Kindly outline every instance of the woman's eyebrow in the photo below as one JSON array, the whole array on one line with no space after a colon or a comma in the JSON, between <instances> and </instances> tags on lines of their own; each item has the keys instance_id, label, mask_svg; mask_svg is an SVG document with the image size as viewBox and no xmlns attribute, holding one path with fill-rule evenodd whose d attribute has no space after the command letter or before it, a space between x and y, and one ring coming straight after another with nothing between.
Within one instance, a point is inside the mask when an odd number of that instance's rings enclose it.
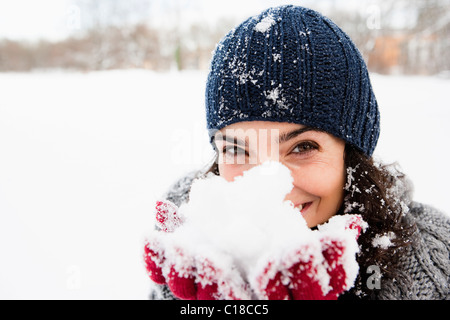
<instances>
[{"instance_id":1,"label":"woman's eyebrow","mask_svg":"<svg viewBox=\"0 0 450 320\"><path fill-rule=\"evenodd\" d=\"M220 135L219 139L217 140L221 141L225 141L246 147L248 146L248 142L247 141L243 141L239 139L236 137L229 137L225 135Z\"/></svg>"},{"instance_id":2,"label":"woman's eyebrow","mask_svg":"<svg viewBox=\"0 0 450 320\"><path fill-rule=\"evenodd\" d=\"M298 129L285 133L280 134L278 142L280 144L284 143L304 133L310 131L314 131L321 132L323 131L315 128L305 126L305 127Z\"/></svg>"}]
</instances>

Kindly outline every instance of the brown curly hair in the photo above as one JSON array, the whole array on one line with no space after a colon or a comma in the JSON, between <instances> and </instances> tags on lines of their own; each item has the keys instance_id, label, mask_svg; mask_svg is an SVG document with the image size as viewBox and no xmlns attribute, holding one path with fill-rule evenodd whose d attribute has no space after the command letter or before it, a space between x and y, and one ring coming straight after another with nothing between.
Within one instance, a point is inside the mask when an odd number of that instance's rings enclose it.
<instances>
[{"instance_id":1,"label":"brown curly hair","mask_svg":"<svg viewBox=\"0 0 450 320\"><path fill-rule=\"evenodd\" d=\"M361 250L357 258L360 268L359 275L354 287L345 297L350 296L369 299L375 299L378 291L368 286L367 281L371 273L367 273L369 266L377 266L381 272L382 281L393 281L397 277L401 277L401 273L397 273L399 260L406 247L412 245L412 236L416 229L416 225L412 225L406 220L405 215L408 211L409 198L409 185L404 174L397 168L396 164L384 164L376 163L373 158L369 157L354 147L347 144L345 150L345 164L347 172L347 183L344 188L344 202L338 214L358 212L368 224L369 228L359 237L358 241ZM390 240L389 246L377 246L374 242L374 238L387 235Z\"/></svg>"}]
</instances>

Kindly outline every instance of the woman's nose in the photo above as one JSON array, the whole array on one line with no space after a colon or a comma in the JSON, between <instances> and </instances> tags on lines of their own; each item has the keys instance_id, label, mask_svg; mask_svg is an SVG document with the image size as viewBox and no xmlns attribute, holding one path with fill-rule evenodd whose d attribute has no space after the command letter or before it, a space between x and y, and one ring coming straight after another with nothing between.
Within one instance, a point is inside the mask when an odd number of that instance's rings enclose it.
<instances>
[{"instance_id":1,"label":"woman's nose","mask_svg":"<svg viewBox=\"0 0 450 320\"><path fill-rule=\"evenodd\" d=\"M268 144L267 146L263 144L262 146L259 146L257 156L257 161L256 161L258 165L263 163L266 162L271 161L280 162L280 154L278 144Z\"/></svg>"}]
</instances>

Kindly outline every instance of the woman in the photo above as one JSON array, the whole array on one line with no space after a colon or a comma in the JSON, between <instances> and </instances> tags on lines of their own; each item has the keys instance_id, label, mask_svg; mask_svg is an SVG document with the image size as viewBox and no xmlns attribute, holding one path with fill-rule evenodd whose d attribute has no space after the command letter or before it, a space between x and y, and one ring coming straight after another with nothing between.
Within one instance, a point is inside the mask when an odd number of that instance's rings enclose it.
<instances>
[{"instance_id":1,"label":"woman","mask_svg":"<svg viewBox=\"0 0 450 320\"><path fill-rule=\"evenodd\" d=\"M294 6L283 6L269 9L247 20L230 32L218 45L214 53L206 89L206 112L211 141L216 151L216 160L207 170L193 173L177 182L165 196L178 206L187 201L192 180L211 172L231 181L245 171L267 160L279 161L289 168L294 179L294 189L285 197L300 209L309 227L314 228L336 215L357 212L368 224L370 228L357 239L361 249L358 257L359 273L355 286L339 298L396 299L448 299L450 239L448 235L449 219L434 209L411 201L411 185L403 174L394 167L376 163L372 157L380 133L380 116L365 64L359 52L345 33L330 20L311 10ZM170 292L162 285L159 297L171 298Z\"/></svg>"}]
</instances>

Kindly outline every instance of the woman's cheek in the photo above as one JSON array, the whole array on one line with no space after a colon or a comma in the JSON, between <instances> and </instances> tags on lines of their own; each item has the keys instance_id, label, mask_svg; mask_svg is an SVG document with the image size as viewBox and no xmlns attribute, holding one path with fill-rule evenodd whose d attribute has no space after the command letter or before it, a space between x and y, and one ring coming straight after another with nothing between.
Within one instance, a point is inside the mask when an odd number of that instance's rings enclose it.
<instances>
[{"instance_id":1,"label":"woman's cheek","mask_svg":"<svg viewBox=\"0 0 450 320\"><path fill-rule=\"evenodd\" d=\"M219 172L221 177L225 178L226 181L230 182L234 181L235 177L242 176L244 172L245 171L249 169L246 165L228 164L219 164Z\"/></svg>"},{"instance_id":2,"label":"woman's cheek","mask_svg":"<svg viewBox=\"0 0 450 320\"><path fill-rule=\"evenodd\" d=\"M292 172L295 186L310 194L320 197L326 197L324 196L334 195L338 196L343 193L344 175L340 170L338 171L333 168L318 166L319 167L310 166L308 167L304 167Z\"/></svg>"}]
</instances>

